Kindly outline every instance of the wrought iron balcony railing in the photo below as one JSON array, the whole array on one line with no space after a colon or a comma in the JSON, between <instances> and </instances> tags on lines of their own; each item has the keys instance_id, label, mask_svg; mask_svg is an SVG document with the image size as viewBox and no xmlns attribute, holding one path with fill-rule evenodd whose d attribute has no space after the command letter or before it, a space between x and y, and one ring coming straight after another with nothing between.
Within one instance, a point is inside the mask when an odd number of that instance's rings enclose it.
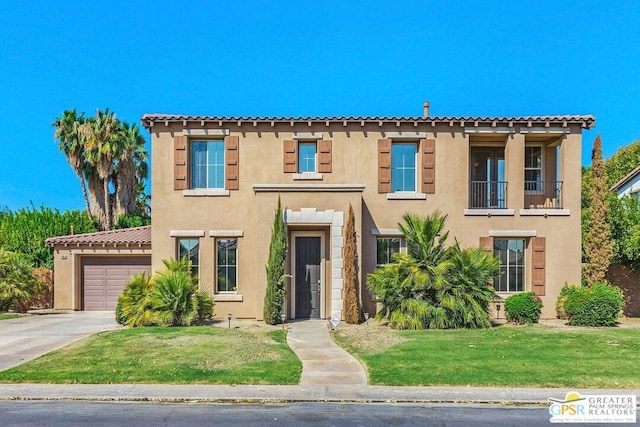
<instances>
[{"instance_id":1,"label":"wrought iron balcony railing","mask_svg":"<svg viewBox=\"0 0 640 427\"><path fill-rule=\"evenodd\" d=\"M469 188L469 209L506 209L507 205L507 181L470 181Z\"/></svg>"}]
</instances>

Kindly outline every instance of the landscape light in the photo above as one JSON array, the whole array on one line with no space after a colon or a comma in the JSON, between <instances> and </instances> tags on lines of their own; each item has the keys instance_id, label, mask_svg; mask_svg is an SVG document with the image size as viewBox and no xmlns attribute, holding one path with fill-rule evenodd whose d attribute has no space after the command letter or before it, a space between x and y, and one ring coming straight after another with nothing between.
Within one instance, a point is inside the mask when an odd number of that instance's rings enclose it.
<instances>
[{"instance_id":1,"label":"landscape light","mask_svg":"<svg viewBox=\"0 0 640 427\"><path fill-rule=\"evenodd\" d=\"M232 314L230 313L227 314L228 324L229 325L228 327L230 330L230 325L232 317Z\"/></svg>"}]
</instances>

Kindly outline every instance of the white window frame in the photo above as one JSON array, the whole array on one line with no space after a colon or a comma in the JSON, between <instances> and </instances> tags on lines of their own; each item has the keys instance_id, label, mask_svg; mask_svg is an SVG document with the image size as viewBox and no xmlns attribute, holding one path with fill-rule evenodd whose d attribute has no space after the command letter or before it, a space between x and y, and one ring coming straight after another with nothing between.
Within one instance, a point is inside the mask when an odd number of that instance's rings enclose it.
<instances>
[{"instance_id":1,"label":"white window frame","mask_svg":"<svg viewBox=\"0 0 640 427\"><path fill-rule=\"evenodd\" d=\"M377 235L375 239L376 239L376 268L380 268L393 262L391 262L384 264L378 264L378 240L387 240L398 239L400 244L399 249L399 253L404 254L406 253L406 239L402 236L381 235Z\"/></svg>"},{"instance_id":2,"label":"white window frame","mask_svg":"<svg viewBox=\"0 0 640 427\"><path fill-rule=\"evenodd\" d=\"M298 174L304 175L311 174L318 174L318 147L317 140L299 140L297 150L298 148ZM300 157L302 154L301 146L312 146L316 149L314 150L313 167L313 171L302 171L302 158Z\"/></svg>"},{"instance_id":3,"label":"white window frame","mask_svg":"<svg viewBox=\"0 0 640 427\"><path fill-rule=\"evenodd\" d=\"M196 268L197 266L197 271L198 283L200 283L201 269L201 265L200 260L201 250L200 241L199 237L193 236L186 236L182 237L176 237L176 257L179 261L182 257L180 255L180 240L195 240L198 246L197 263ZM193 267L193 261L192 263L192 269Z\"/></svg>"},{"instance_id":4,"label":"white window frame","mask_svg":"<svg viewBox=\"0 0 640 427\"><path fill-rule=\"evenodd\" d=\"M236 237L232 237L216 236L214 239L215 256L214 263L214 275L215 281L214 290L214 294L219 295L231 295L238 294L239 282L239 267L238 263L239 259L239 239ZM236 242L235 264L234 264L236 276L234 277L236 278L235 289L230 291L222 291L219 289L218 268L218 242L221 240L235 240Z\"/></svg>"},{"instance_id":5,"label":"white window frame","mask_svg":"<svg viewBox=\"0 0 640 427\"><path fill-rule=\"evenodd\" d=\"M525 145L525 152L523 168L524 166L525 183L525 187L527 182L526 177L526 171L540 171L540 188L532 190L525 189L525 194L542 194L544 191L544 174L545 166L544 162L545 158L544 153L544 145ZM540 167L538 168L526 167L527 157L527 149L538 148L540 149Z\"/></svg>"},{"instance_id":6,"label":"white window frame","mask_svg":"<svg viewBox=\"0 0 640 427\"><path fill-rule=\"evenodd\" d=\"M498 290L496 287L496 292L503 294L514 294L528 291L527 290L527 283L528 255L527 251L528 243L528 239L521 237L502 237L498 238L494 238L494 246L496 241L508 241L517 240L523 242L523 253L522 276L522 290L512 290L510 286L509 279L509 270L510 266L508 257L507 260L505 274L506 279L507 283L506 290ZM509 253L508 248L508 242L507 245L507 257ZM495 249L492 254L496 256ZM500 266L502 272L502 262Z\"/></svg>"},{"instance_id":7,"label":"white window frame","mask_svg":"<svg viewBox=\"0 0 640 427\"><path fill-rule=\"evenodd\" d=\"M225 190L226 184L226 147L224 139L194 139L189 141L189 174L190 190ZM197 187L194 185L193 174L194 169L193 156L193 144L202 143L208 144L211 143L222 143L222 169L223 171L222 186L210 186L209 167L209 149L206 150L206 164L205 168L206 178L205 177L206 187ZM217 163L212 166L219 166Z\"/></svg>"},{"instance_id":8,"label":"white window frame","mask_svg":"<svg viewBox=\"0 0 640 427\"><path fill-rule=\"evenodd\" d=\"M391 140L391 181L392 193L403 194L413 194L418 193L419 183L418 175L418 171L420 166L419 160L419 147L420 145L418 141L411 141L399 140L401 141ZM411 145L415 148L414 165L414 190L393 190L394 185L393 178L394 167L393 150L394 145Z\"/></svg>"}]
</instances>

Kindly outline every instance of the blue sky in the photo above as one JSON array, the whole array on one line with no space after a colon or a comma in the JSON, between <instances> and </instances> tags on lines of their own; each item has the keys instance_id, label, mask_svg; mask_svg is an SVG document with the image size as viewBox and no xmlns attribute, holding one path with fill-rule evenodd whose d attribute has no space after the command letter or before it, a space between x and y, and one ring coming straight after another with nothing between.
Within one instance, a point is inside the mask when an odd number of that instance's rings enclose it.
<instances>
[{"instance_id":1,"label":"blue sky","mask_svg":"<svg viewBox=\"0 0 640 427\"><path fill-rule=\"evenodd\" d=\"M423 100L431 101L431 115L473 115L486 116L568 114L594 114L598 121L595 129L585 133L582 162L589 165L591 144L597 133L602 134L605 157L640 137L640 2L634 1L336 1L108 1L25 1L5 3L0 18L0 140L4 157L0 171L0 205L15 209L35 203L67 210L84 207L77 179L53 139L52 121L65 109L75 108L92 115L96 108L109 107L122 120L138 123L143 113L300 116L421 115Z\"/></svg>"}]
</instances>

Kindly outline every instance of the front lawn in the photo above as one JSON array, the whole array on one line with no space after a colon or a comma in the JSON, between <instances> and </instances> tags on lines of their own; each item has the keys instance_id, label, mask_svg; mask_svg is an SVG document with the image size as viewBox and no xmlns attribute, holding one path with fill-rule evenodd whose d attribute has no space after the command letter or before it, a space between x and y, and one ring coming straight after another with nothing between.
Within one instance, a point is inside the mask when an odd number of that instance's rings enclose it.
<instances>
[{"instance_id":1,"label":"front lawn","mask_svg":"<svg viewBox=\"0 0 640 427\"><path fill-rule=\"evenodd\" d=\"M301 363L287 345L285 331L258 328L244 329L225 329L208 326L182 328L178 327L168 328L155 327L126 329L98 334L79 341L32 361L0 373L0 382L88 383L178 383L201 384L297 384L301 373Z\"/></svg>"},{"instance_id":2,"label":"front lawn","mask_svg":"<svg viewBox=\"0 0 640 427\"><path fill-rule=\"evenodd\" d=\"M610 388L640 388L640 329L592 328L573 330L537 325L525 327L504 326L490 329L470 330L466 329L454 330L398 331L371 324L341 328L333 334L335 340L365 364L369 372L370 384L385 385L462 385L485 386L565 387Z\"/></svg>"},{"instance_id":3,"label":"front lawn","mask_svg":"<svg viewBox=\"0 0 640 427\"><path fill-rule=\"evenodd\" d=\"M24 315L13 313L0 313L0 320L10 319L22 317Z\"/></svg>"}]
</instances>

